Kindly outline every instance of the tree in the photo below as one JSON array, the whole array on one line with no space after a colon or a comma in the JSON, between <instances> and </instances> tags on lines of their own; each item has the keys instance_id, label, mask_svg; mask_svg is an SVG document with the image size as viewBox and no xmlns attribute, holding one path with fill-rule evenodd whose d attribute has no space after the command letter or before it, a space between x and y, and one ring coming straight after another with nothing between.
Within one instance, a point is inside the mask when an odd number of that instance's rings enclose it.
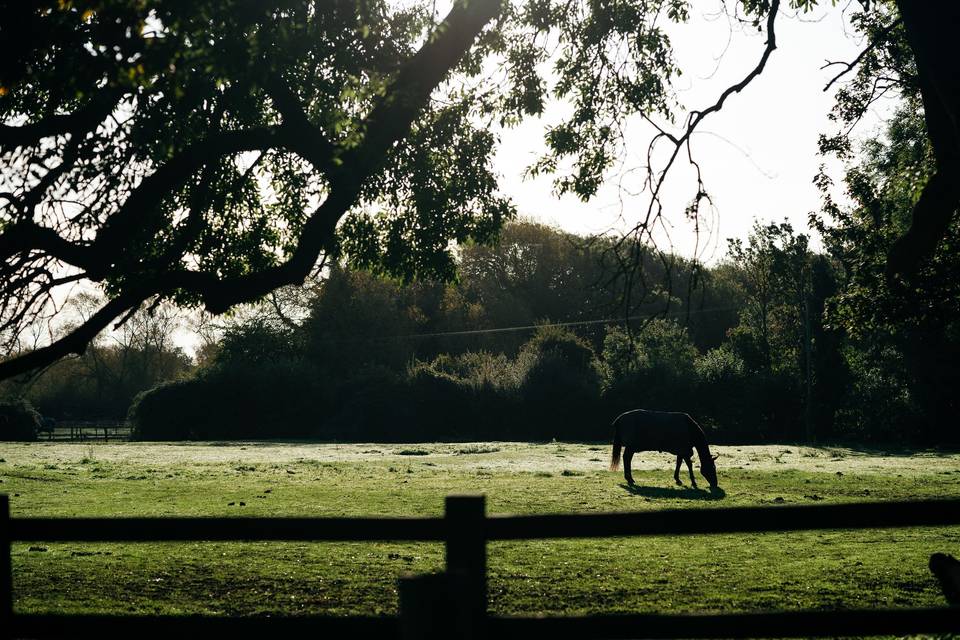
<instances>
[{"instance_id":1,"label":"tree","mask_svg":"<svg viewBox=\"0 0 960 640\"><path fill-rule=\"evenodd\" d=\"M690 137L699 124L761 73L776 46L775 27L781 0L742 0L735 5L745 19L766 30L767 42L756 66L708 107L692 111L676 133L668 126L674 106L669 87L678 72L661 22L687 19L685 0L633 0L574 3L544 0L501 6L500 0L457 0L442 22L423 4L395 6L386 0L275 0L267 4L227 0L167 3L138 0L49 0L40 3L4 2L0 30L0 166L0 329L11 346L22 329L50 310L60 287L80 281L101 285L110 299L84 323L51 344L0 362L0 377L9 377L82 350L102 329L155 297L220 313L307 277L323 254L406 277L452 273L451 243L492 238L514 209L498 192L491 162L495 139L491 126L541 114L549 97L570 101L570 116L546 132L547 153L531 171L556 173L557 191L592 197L622 147L621 124L636 113L659 129L651 145L668 144L668 162L648 169L650 206L634 230L636 240L647 240L662 209L659 189L680 153L691 158ZM960 5L901 2L864 13L891 19L867 46L872 52L884 36L901 33L911 52L937 167L913 209L913 224L891 250L890 272L910 275L942 239L960 195L958 184L960 81L952 69L952 31L960 16ZM699 178L688 215L709 195ZM492 81L486 71L502 63L506 79ZM792 0L791 6L808 9L816 0ZM549 83L543 67L554 63Z\"/></svg>"},{"instance_id":2,"label":"tree","mask_svg":"<svg viewBox=\"0 0 960 640\"><path fill-rule=\"evenodd\" d=\"M310 313L302 326L306 353L318 367L330 369L333 380L365 366L376 365L387 366L399 372L415 357L416 344L411 336L421 330L420 325L424 320L410 299L412 292L409 287L402 287L396 280L376 277L365 271L334 268L310 305Z\"/></svg>"},{"instance_id":3,"label":"tree","mask_svg":"<svg viewBox=\"0 0 960 640\"><path fill-rule=\"evenodd\" d=\"M870 53L845 95L848 108L837 111L838 119L851 123L874 96L894 88L902 99L883 136L868 140L859 151L856 163L850 163L843 183L853 206L841 206L829 197L829 182L824 179L824 215L815 220L828 248L843 267L843 288L828 308L829 321L848 334L851 346L846 355L854 378L855 392L867 399L851 411L861 419L881 423L890 431L902 434L922 430L926 439L940 442L957 440L956 431L949 426L958 407L952 389L960 348L956 319L960 310L960 263L957 252L960 224L956 218L960 170L956 110L949 105L956 102L960 83L936 56L941 43L919 41L916 24L930 18L909 3L898 3L899 17L889 7L864 22ZM851 161L854 150L848 138L824 139L821 150ZM928 25L930 36L946 34L945 25L957 23L957 6L951 5L938 15L945 23Z\"/></svg>"},{"instance_id":4,"label":"tree","mask_svg":"<svg viewBox=\"0 0 960 640\"><path fill-rule=\"evenodd\" d=\"M956 251L960 228L957 221L951 222L946 239L915 273L910 287L898 286L887 278L885 257L910 223L910 211L937 170L934 152L916 103L917 97L908 96L883 136L866 141L859 162L849 167L845 177L846 191L853 206L840 206L827 198L824 215L815 220L830 252L842 266L842 288L827 307L828 321L846 333L854 350L847 354L855 379L855 391L867 400L854 410L865 420L883 422L890 431L916 430L918 417L924 425L925 438L942 442L957 439L951 421L959 407L952 389L960 371L957 364L960 351L960 254ZM872 410L880 406L887 407L886 416L872 416ZM882 405L870 399L883 398ZM896 400L900 408L889 406Z\"/></svg>"},{"instance_id":5,"label":"tree","mask_svg":"<svg viewBox=\"0 0 960 640\"><path fill-rule=\"evenodd\" d=\"M739 274L745 298L740 324L730 332L732 347L752 370L760 375L771 374L786 375L798 381L802 389L805 435L808 440L815 439L818 399L814 396L817 390L828 390L817 382L821 374L835 380L835 375L830 372L831 355L836 355L838 346L825 331L822 319L824 300L834 293L834 277L828 260L809 251L809 238L804 234L796 234L788 223L762 225L756 221L746 244L739 239L729 240L729 258Z\"/></svg>"},{"instance_id":6,"label":"tree","mask_svg":"<svg viewBox=\"0 0 960 640\"><path fill-rule=\"evenodd\" d=\"M916 72L911 81L918 87L923 106L924 118L934 158L934 169L912 206L910 227L896 240L888 255L887 274L894 283L902 276L911 281L948 235L960 201L960 78L953 63L954 47L951 41L960 22L960 5L953 3L938 5L898 0L896 4L903 24L903 37L911 50Z\"/></svg>"},{"instance_id":7,"label":"tree","mask_svg":"<svg viewBox=\"0 0 960 640\"><path fill-rule=\"evenodd\" d=\"M102 284L110 301L63 339L0 364L0 377L22 372L83 348L107 325L155 296L221 313L238 303L256 300L281 285L300 282L311 272L321 253L336 250L344 238L363 238L361 215L351 225L361 231L337 235L337 225L351 208L396 198L413 201L413 217L448 214L421 234L402 225L396 235L409 246L423 264L438 271L449 239L487 238L512 209L494 193L488 163L491 135L470 125L473 101L451 93L451 103L430 102L431 95L451 69L460 64L476 37L501 8L496 0L457 2L444 21L435 25L420 7L393 10L386 2L277 2L266 4L216 0L176 5L118 0L5 5L2 50L6 63L0 78L0 157L5 168L0 243L4 329L14 334L43 312L57 286L81 280ZM435 148L455 149L438 159Z\"/></svg>"},{"instance_id":8,"label":"tree","mask_svg":"<svg viewBox=\"0 0 960 640\"><path fill-rule=\"evenodd\" d=\"M657 409L688 410L693 402L693 388L697 350L690 340L687 330L673 319L654 318L636 334L617 326L609 327L603 342L602 361L600 369L605 398L621 411L639 405Z\"/></svg>"},{"instance_id":9,"label":"tree","mask_svg":"<svg viewBox=\"0 0 960 640\"><path fill-rule=\"evenodd\" d=\"M31 380L20 390L42 413L60 418L83 418L122 417L136 394L167 380L175 379L189 370L192 362L175 342L175 333L182 321L179 312L170 305L161 303L155 308L136 311L118 331L97 337L82 356L59 361ZM75 311L75 323L80 323L104 303L99 297L88 293L80 293L69 299L66 304ZM62 330L70 331L70 324Z\"/></svg>"},{"instance_id":10,"label":"tree","mask_svg":"<svg viewBox=\"0 0 960 640\"><path fill-rule=\"evenodd\" d=\"M856 70L853 80L840 90L833 116L846 127L840 135L824 139L820 145L823 150L847 155L850 150L849 133L875 101L894 92L909 97L910 106L921 111L932 150L930 171L926 183L919 188L916 199L907 209L907 223L884 256L885 276L892 287L909 289L915 277L948 236L960 201L960 126L960 81L951 61L953 47L950 40L960 22L960 7L955 3L917 3L906 0L873 2L873 11L868 11L870 2L862 2L866 10L852 15L853 27L866 37L866 46L852 63L832 62L845 67L828 83L827 88L846 74Z\"/></svg>"}]
</instances>

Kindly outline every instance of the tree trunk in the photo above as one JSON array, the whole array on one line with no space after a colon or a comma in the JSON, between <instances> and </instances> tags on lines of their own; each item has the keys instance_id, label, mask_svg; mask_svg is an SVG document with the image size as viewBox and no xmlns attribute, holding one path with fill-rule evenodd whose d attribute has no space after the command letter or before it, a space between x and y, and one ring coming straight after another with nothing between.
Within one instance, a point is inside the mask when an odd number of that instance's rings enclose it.
<instances>
[{"instance_id":1,"label":"tree trunk","mask_svg":"<svg viewBox=\"0 0 960 640\"><path fill-rule=\"evenodd\" d=\"M960 1L938 2L915 0L897 0L907 39L915 58L928 133L936 158L936 172L929 180L914 207L911 225L905 234L895 242L888 255L887 274L894 287L909 280L932 255L943 239L960 202L960 77L956 65L956 36L960 26Z\"/></svg>"}]
</instances>

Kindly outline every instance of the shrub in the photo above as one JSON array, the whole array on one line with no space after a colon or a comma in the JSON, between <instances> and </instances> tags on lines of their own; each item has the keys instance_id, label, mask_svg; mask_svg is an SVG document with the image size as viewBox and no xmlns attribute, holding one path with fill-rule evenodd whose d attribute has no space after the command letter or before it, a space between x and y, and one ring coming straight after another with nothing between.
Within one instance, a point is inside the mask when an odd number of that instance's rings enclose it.
<instances>
[{"instance_id":1,"label":"shrub","mask_svg":"<svg viewBox=\"0 0 960 640\"><path fill-rule=\"evenodd\" d=\"M369 365L358 370L344 380L337 388L337 397L327 433L335 438L356 441L403 442L412 440L407 432L411 427L419 431L419 427L411 423L409 398L406 393L403 376L388 367L380 365Z\"/></svg>"},{"instance_id":2,"label":"shrub","mask_svg":"<svg viewBox=\"0 0 960 640\"><path fill-rule=\"evenodd\" d=\"M501 353L495 354L484 351L468 352L456 355L442 354L429 363L418 362L410 371L414 373L425 367L435 374L442 374L475 389L488 387L514 394L519 387L523 373L518 363Z\"/></svg>"},{"instance_id":3,"label":"shrub","mask_svg":"<svg viewBox=\"0 0 960 640\"><path fill-rule=\"evenodd\" d=\"M257 364L236 362L229 368L216 366L202 371L194 378L162 384L137 396L128 413L135 439L154 440L256 438L287 438L319 435L321 426L330 412L329 393L315 370L302 362L281 359Z\"/></svg>"},{"instance_id":4,"label":"shrub","mask_svg":"<svg viewBox=\"0 0 960 640\"><path fill-rule=\"evenodd\" d=\"M598 420L600 391L600 381L595 362L595 354L587 343L568 331L557 327L544 326L539 328L533 338L523 346L518 357L518 365L523 372L519 391L523 409L523 422L519 425L520 437L592 439L597 437L600 424L606 429L606 420Z\"/></svg>"},{"instance_id":5,"label":"shrub","mask_svg":"<svg viewBox=\"0 0 960 640\"><path fill-rule=\"evenodd\" d=\"M750 386L744 362L740 356L726 347L709 350L694 361L697 388L695 410L704 425L716 431L719 441L742 441L750 431L755 430L755 425L750 423L750 412L746 410L750 399L746 395Z\"/></svg>"},{"instance_id":6,"label":"shrub","mask_svg":"<svg viewBox=\"0 0 960 640\"><path fill-rule=\"evenodd\" d=\"M601 379L604 396L610 406L618 411L639 407L666 410L692 411L695 403L695 360L698 352L690 339L686 329L672 320L654 319L635 337L620 327L610 327L604 339Z\"/></svg>"},{"instance_id":7,"label":"shrub","mask_svg":"<svg viewBox=\"0 0 960 640\"><path fill-rule=\"evenodd\" d=\"M705 384L715 385L735 383L741 382L745 374L744 360L727 348L715 348L696 358L694 365L698 380Z\"/></svg>"},{"instance_id":8,"label":"shrub","mask_svg":"<svg viewBox=\"0 0 960 640\"><path fill-rule=\"evenodd\" d=\"M0 441L31 441L36 440L37 432L41 425L41 416L30 403L21 398L0 400Z\"/></svg>"},{"instance_id":9,"label":"shrub","mask_svg":"<svg viewBox=\"0 0 960 640\"><path fill-rule=\"evenodd\" d=\"M475 387L451 375L436 370L430 366L415 366L408 371L404 392L408 412L411 422L405 427L411 432L408 437L423 439L462 439L475 434L483 428L478 424L481 418L475 414L474 405Z\"/></svg>"},{"instance_id":10,"label":"shrub","mask_svg":"<svg viewBox=\"0 0 960 640\"><path fill-rule=\"evenodd\" d=\"M166 382L152 389L142 392L135 397L128 412L128 420L131 425L131 438L135 440L182 440L194 438L196 426L207 422L211 411L209 395L200 380L185 380L184 381Z\"/></svg>"}]
</instances>

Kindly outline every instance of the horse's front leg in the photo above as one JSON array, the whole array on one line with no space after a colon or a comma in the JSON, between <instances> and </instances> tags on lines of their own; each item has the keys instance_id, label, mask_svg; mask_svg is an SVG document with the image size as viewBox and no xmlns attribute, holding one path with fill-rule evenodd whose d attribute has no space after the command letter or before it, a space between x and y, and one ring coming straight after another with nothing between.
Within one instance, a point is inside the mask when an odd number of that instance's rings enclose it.
<instances>
[{"instance_id":1,"label":"horse's front leg","mask_svg":"<svg viewBox=\"0 0 960 640\"><path fill-rule=\"evenodd\" d=\"M631 463L634 452L634 450L630 448L626 448L623 455L624 477L629 485L633 485L634 481L632 477L631 468Z\"/></svg>"},{"instance_id":2,"label":"horse's front leg","mask_svg":"<svg viewBox=\"0 0 960 640\"><path fill-rule=\"evenodd\" d=\"M682 483L679 477L682 459L681 456L677 456L674 476L676 484L682 486Z\"/></svg>"},{"instance_id":3,"label":"horse's front leg","mask_svg":"<svg viewBox=\"0 0 960 640\"><path fill-rule=\"evenodd\" d=\"M687 457L685 460L690 476L691 482L693 488L698 488L695 480L694 472L692 466L692 462L690 457Z\"/></svg>"}]
</instances>

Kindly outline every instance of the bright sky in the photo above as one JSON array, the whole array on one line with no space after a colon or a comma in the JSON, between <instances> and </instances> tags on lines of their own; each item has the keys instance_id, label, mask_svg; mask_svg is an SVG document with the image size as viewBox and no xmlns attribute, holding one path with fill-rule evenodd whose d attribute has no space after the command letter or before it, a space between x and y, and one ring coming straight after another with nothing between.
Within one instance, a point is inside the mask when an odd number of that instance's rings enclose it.
<instances>
[{"instance_id":1,"label":"bright sky","mask_svg":"<svg viewBox=\"0 0 960 640\"><path fill-rule=\"evenodd\" d=\"M849 29L842 3L835 7L827 2L809 15L781 14L777 22L777 45L764 72L742 92L731 96L721 111L707 117L698 128L693 147L715 206L713 213L704 209L707 228L696 245L693 226L682 214L696 188L689 165L676 166L667 185L666 211L674 250L690 258L696 252L709 263L724 257L727 237L746 237L754 219L773 221L789 220L797 231L808 231L808 214L819 208L819 194L812 181L823 159L817 155L818 134L836 130L827 117L833 103L833 94L822 90L839 68L821 69L825 61L854 60L862 46ZM647 208L646 195L621 197L615 178L588 204L570 195L558 200L553 196L550 177L523 181L522 172L542 147L543 122L531 122L506 134L497 161L503 189L514 198L520 213L576 233L590 234L630 228ZM727 19L716 0L694 0L690 23L673 27L670 32L680 68L685 72L677 87L679 100L687 109L701 109L713 104L724 89L742 79L755 66L763 50L765 38L751 29L744 30ZM626 168L643 166L651 129L634 125L628 135ZM876 112L856 129L864 135L876 131L881 117ZM839 184L841 166L833 165L830 172Z\"/></svg>"}]
</instances>

